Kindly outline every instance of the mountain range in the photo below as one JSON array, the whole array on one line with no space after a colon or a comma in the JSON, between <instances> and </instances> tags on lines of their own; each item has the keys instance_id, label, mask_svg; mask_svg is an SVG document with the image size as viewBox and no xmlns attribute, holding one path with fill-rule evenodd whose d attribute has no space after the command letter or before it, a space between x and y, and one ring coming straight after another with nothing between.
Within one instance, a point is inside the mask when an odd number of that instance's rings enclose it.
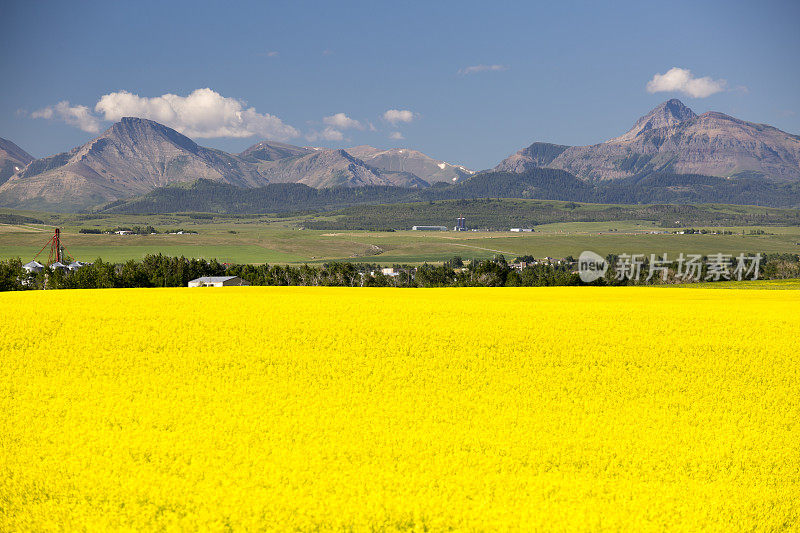
<instances>
[{"instance_id":1,"label":"mountain range","mask_svg":"<svg viewBox=\"0 0 800 533\"><path fill-rule=\"evenodd\" d=\"M179 193L172 188L199 180L247 190L259 189L258 198L271 198L266 204L273 208L283 199L305 197L311 206L383 201L410 201L423 199L491 197L505 196L631 203L656 201L756 203L764 205L797 206L800 177L800 137L763 124L750 123L715 111L698 115L675 98L663 103L638 120L628 132L602 143L588 146L570 146L537 142L509 156L491 170L478 173L407 148L383 150L366 145L341 150L303 147L264 140L236 155L200 146L189 138L168 127L149 120L127 117L116 123L98 137L70 151L36 160L12 142L0 139L0 206L61 211L92 209L102 205L122 206L163 205L164 199L180 193L183 205L202 206L200 199L188 200L186 194L208 195L215 187L185 188ZM281 183L335 191L319 196L298 189L274 188ZM367 187L374 192L367 194L337 194L335 190ZM226 190L229 198L243 197ZM135 198L150 198L142 205ZM431 188L430 193L413 193ZM288 204L284 210L300 207Z\"/></svg>"},{"instance_id":2,"label":"mountain range","mask_svg":"<svg viewBox=\"0 0 800 533\"><path fill-rule=\"evenodd\" d=\"M158 188L203 179L246 188L260 187L272 183L301 183L315 188L385 186L413 188L428 187L431 182L446 180L455 182L471 174L463 167L436 160L414 150L400 150L389 153L365 145L352 150L370 160L369 164L348 151L294 146L278 142L262 141L238 154L232 154L200 146L187 137L166 126L146 119L125 117L96 138L70 151L36 160L12 142L0 139L0 163L3 173L0 182L0 206L64 211L85 209L117 200L138 196ZM412 167L416 172L405 171Z\"/></svg>"},{"instance_id":3,"label":"mountain range","mask_svg":"<svg viewBox=\"0 0 800 533\"><path fill-rule=\"evenodd\" d=\"M800 136L789 134L768 125L748 122L717 112L708 112L698 116L676 98L663 103L638 120L628 132L602 143L589 146L569 146L535 143L511 155L494 168L495 171L524 172L532 168L543 167L565 170L579 178L590 182L618 179L652 173L694 174L730 178L759 178L778 182L800 180Z\"/></svg>"}]
</instances>

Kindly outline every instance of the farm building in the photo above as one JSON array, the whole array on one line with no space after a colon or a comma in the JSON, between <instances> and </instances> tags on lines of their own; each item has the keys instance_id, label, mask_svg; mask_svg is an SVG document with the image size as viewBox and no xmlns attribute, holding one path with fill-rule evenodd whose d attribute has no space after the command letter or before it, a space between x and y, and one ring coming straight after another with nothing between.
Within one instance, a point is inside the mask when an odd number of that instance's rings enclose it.
<instances>
[{"instance_id":1,"label":"farm building","mask_svg":"<svg viewBox=\"0 0 800 533\"><path fill-rule=\"evenodd\" d=\"M416 225L412 227L412 230L417 231L448 231L448 228L444 226L421 225Z\"/></svg>"},{"instance_id":2,"label":"farm building","mask_svg":"<svg viewBox=\"0 0 800 533\"><path fill-rule=\"evenodd\" d=\"M191 287L212 287L235 286L249 286L251 283L237 276L205 276L207 277L202 277L189 281L188 286Z\"/></svg>"},{"instance_id":3,"label":"farm building","mask_svg":"<svg viewBox=\"0 0 800 533\"><path fill-rule=\"evenodd\" d=\"M40 272L44 269L44 265L34 260L30 262L23 265L23 269L28 273L36 273Z\"/></svg>"}]
</instances>

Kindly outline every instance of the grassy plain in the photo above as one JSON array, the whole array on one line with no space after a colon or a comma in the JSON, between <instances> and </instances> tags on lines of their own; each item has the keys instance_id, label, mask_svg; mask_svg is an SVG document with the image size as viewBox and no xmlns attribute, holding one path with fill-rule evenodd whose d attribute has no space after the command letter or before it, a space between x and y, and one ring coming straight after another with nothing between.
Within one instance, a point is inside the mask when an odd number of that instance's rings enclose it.
<instances>
[{"instance_id":1,"label":"grassy plain","mask_svg":"<svg viewBox=\"0 0 800 533\"><path fill-rule=\"evenodd\" d=\"M647 221L575 222L544 224L536 227L534 233L516 233L496 231L462 232L364 231L302 230L305 221L322 219L326 216L303 216L284 218L261 216L194 218L188 215L103 215L99 216L31 213L49 224L0 224L0 259L19 257L28 262L42 248L54 226L61 226L66 250L75 258L89 261L99 258L115 262L141 258L150 253L211 259L215 258L222 262L249 263L312 263L332 260L373 262L381 264L439 262L458 255L466 259L485 259L502 252L507 258L528 254L537 257L576 257L584 250L592 250L603 255L610 253L705 253L800 252L800 227L788 226L706 227L711 231L731 230L734 235L679 235L662 233L671 230ZM176 229L195 230L197 234L173 235L166 234L129 236L84 234L77 233L82 228L105 229L136 225L152 225L160 232ZM763 229L764 235L750 234Z\"/></svg>"},{"instance_id":2,"label":"grassy plain","mask_svg":"<svg viewBox=\"0 0 800 533\"><path fill-rule=\"evenodd\" d=\"M527 289L379 289L251 287L214 289L121 289L0 293L0 531L108 530L353 530L774 531L800 528L800 399L798 291L570 287Z\"/></svg>"}]
</instances>

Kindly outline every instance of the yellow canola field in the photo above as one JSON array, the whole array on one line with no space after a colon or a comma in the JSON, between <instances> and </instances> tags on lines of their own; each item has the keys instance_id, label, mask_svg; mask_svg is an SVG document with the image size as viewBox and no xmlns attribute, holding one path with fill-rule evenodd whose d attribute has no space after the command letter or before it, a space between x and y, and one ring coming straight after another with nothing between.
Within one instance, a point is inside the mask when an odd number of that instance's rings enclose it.
<instances>
[{"instance_id":1,"label":"yellow canola field","mask_svg":"<svg viewBox=\"0 0 800 533\"><path fill-rule=\"evenodd\" d=\"M245 288L42 291L0 295L0 531L100 530L445 530L796 530L800 528L800 291L627 288L435 289Z\"/></svg>"}]
</instances>

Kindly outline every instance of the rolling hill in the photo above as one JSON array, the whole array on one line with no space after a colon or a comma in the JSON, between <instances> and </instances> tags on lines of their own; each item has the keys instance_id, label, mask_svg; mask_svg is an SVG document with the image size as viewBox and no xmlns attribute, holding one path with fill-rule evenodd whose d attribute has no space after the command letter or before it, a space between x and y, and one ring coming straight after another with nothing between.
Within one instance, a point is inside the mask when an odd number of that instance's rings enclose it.
<instances>
[{"instance_id":1,"label":"rolling hill","mask_svg":"<svg viewBox=\"0 0 800 533\"><path fill-rule=\"evenodd\" d=\"M504 198L553 200L579 202L630 204L689 204L718 203L780 207L800 207L800 182L776 182L744 178L729 179L710 176L660 173L592 183L579 179L562 169L534 168L523 173L489 171L477 174L462 182L450 185L442 183L426 188L412 188L376 185L360 187L335 187L318 189L297 183L273 183L257 188L243 188L202 179L193 184L160 188L140 197L117 201L101 207L97 212L113 214L156 214L176 212L249 213L280 213L322 211L348 206L405 203L410 202Z\"/></svg>"}]
</instances>

